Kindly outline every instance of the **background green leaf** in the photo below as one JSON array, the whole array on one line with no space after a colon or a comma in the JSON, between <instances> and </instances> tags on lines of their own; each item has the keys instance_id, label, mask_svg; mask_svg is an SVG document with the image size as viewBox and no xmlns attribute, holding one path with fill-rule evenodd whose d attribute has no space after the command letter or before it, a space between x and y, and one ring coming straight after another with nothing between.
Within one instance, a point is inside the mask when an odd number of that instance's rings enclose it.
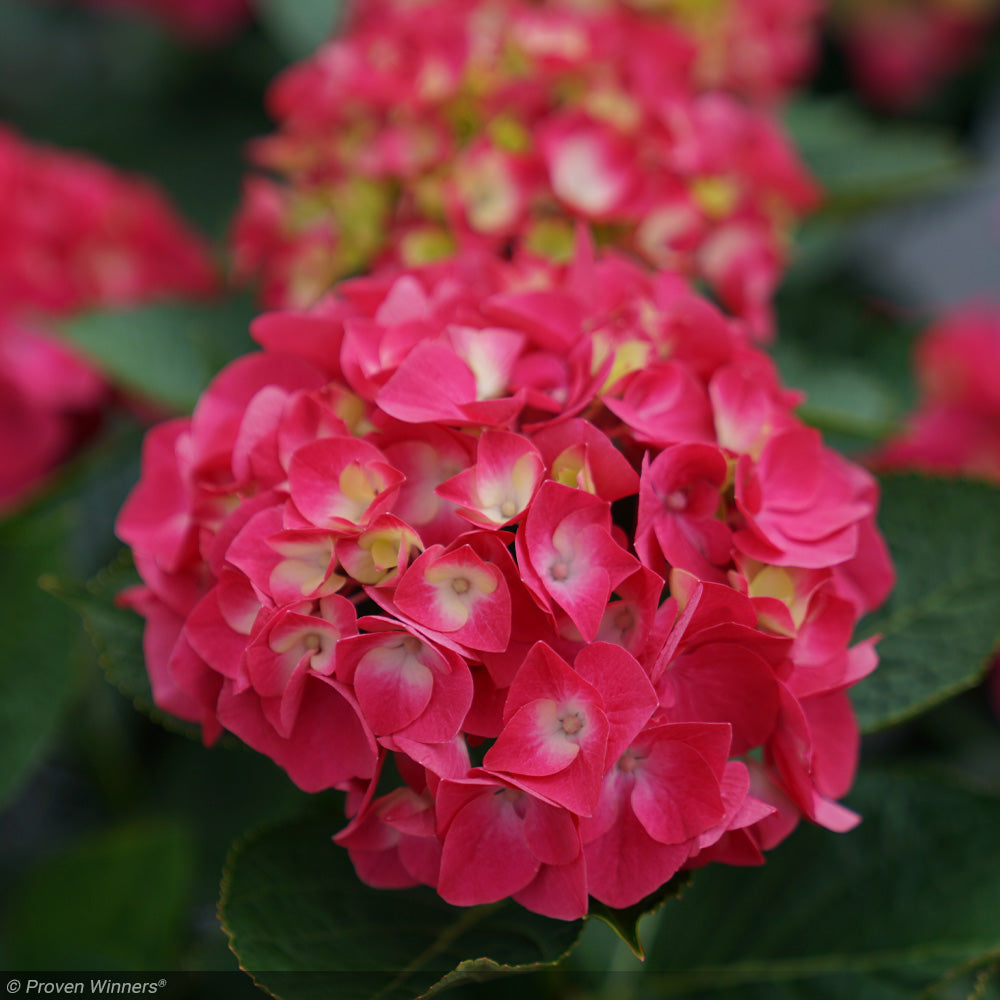
<instances>
[{"instance_id":1,"label":"background green leaf","mask_svg":"<svg viewBox=\"0 0 1000 1000\"><path fill-rule=\"evenodd\" d=\"M645 955L644 943L640 934L640 923L645 917L658 913L664 904L671 900L680 899L691 882L692 876L691 872L680 872L659 889L634 905L623 909L613 909L591 898L588 916L604 922L626 944L636 957L642 959Z\"/></svg>"},{"instance_id":2,"label":"background green leaf","mask_svg":"<svg viewBox=\"0 0 1000 1000\"><path fill-rule=\"evenodd\" d=\"M968 174L970 163L969 154L945 131L875 119L845 100L802 95L791 102L786 112L785 121L800 154L825 191L823 214L842 217L936 191Z\"/></svg>"},{"instance_id":3,"label":"background green leaf","mask_svg":"<svg viewBox=\"0 0 1000 1000\"><path fill-rule=\"evenodd\" d=\"M344 0L254 0L256 13L280 50L291 60L299 60L309 55L337 29L343 13Z\"/></svg>"},{"instance_id":4,"label":"background green leaf","mask_svg":"<svg viewBox=\"0 0 1000 1000\"><path fill-rule=\"evenodd\" d=\"M194 862L193 846L187 829L172 822L147 822L114 828L85 839L69 850L39 862L10 893L6 913L7 967L16 969L77 970L158 970L177 967Z\"/></svg>"},{"instance_id":5,"label":"background green leaf","mask_svg":"<svg viewBox=\"0 0 1000 1000\"><path fill-rule=\"evenodd\" d=\"M187 412L193 408L204 388L223 364L255 347L248 334L248 327L255 310L249 301L237 297L217 304L191 305L158 305L126 310L85 314L63 323L63 335L86 354L115 382L145 399L161 403L176 411Z\"/></svg>"},{"instance_id":6,"label":"background green leaf","mask_svg":"<svg viewBox=\"0 0 1000 1000\"><path fill-rule=\"evenodd\" d=\"M224 237L240 196L240 183L246 169L245 142L271 129L263 105L263 89L287 61L268 37L252 27L226 45L196 47L169 36L150 20L78 3L39 3L35 0L5 0L0 5L0 118L33 140L86 151L121 169L137 172L160 183L185 216L209 236Z\"/></svg>"},{"instance_id":7,"label":"background green leaf","mask_svg":"<svg viewBox=\"0 0 1000 1000\"><path fill-rule=\"evenodd\" d=\"M79 688L80 672L73 656L79 627L71 613L37 586L41 574L67 568L67 550L72 522L65 507L44 512L27 514L0 522L0 722L0 801L8 798L45 749L65 709Z\"/></svg>"},{"instance_id":8,"label":"background green leaf","mask_svg":"<svg viewBox=\"0 0 1000 1000\"><path fill-rule=\"evenodd\" d=\"M1000 953L1000 860L1000 797L973 793L943 780L895 769L863 776L849 801L865 817L860 827L845 835L810 827L799 829L757 869L709 868L699 872L682 902L663 910L641 993L648 996L721 997L754 1000L914 1000L924 989L943 990L955 969L992 962Z\"/></svg>"},{"instance_id":9,"label":"background green leaf","mask_svg":"<svg viewBox=\"0 0 1000 1000\"><path fill-rule=\"evenodd\" d=\"M406 1000L481 976L534 969L557 962L576 942L583 923L552 920L532 913L509 901L470 909L450 907L429 889L394 891L370 889L358 880L346 851L331 842L331 836L345 822L332 814L268 829L237 846L230 857L223 881L220 916L240 964L257 982L284 1000L309 1000L335 996L340 1000Z\"/></svg>"},{"instance_id":10,"label":"background green leaf","mask_svg":"<svg viewBox=\"0 0 1000 1000\"><path fill-rule=\"evenodd\" d=\"M777 300L780 335L772 350L785 384L807 393L799 414L807 422L823 430L830 443L844 451L866 450L897 429L917 398L909 364L917 327L912 318L881 303L847 274L836 272L821 281L791 284L782 289Z\"/></svg>"},{"instance_id":11,"label":"background green leaf","mask_svg":"<svg viewBox=\"0 0 1000 1000\"><path fill-rule=\"evenodd\" d=\"M1000 641L1000 490L987 484L928 478L916 475L885 476L879 520L895 560L899 583L887 603L860 624L861 635L881 634L878 669L850 692L861 723L866 731L883 728L922 711L978 683Z\"/></svg>"},{"instance_id":12,"label":"background green leaf","mask_svg":"<svg viewBox=\"0 0 1000 1000\"><path fill-rule=\"evenodd\" d=\"M44 582L47 590L77 612L98 654L99 662L107 677L139 710L172 731L200 740L198 727L159 710L154 704L149 678L146 668L142 642L144 623L137 613L116 603L116 598L125 588L141 583L129 552L121 549L117 559L84 585L68 578L47 577Z\"/></svg>"}]
</instances>

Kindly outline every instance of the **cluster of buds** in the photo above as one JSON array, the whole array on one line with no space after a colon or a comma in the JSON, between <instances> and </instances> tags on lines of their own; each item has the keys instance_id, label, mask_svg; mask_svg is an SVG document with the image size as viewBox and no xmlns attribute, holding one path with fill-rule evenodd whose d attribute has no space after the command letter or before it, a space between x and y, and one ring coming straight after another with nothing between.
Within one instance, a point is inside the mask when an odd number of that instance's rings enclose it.
<instances>
[{"instance_id":1,"label":"cluster of buds","mask_svg":"<svg viewBox=\"0 0 1000 1000\"><path fill-rule=\"evenodd\" d=\"M206 247L174 214L163 197L150 184L122 175L87 157L36 146L0 127L0 449L5 457L0 476L0 507L17 501L63 458L92 423L107 396L108 388L98 373L51 333L52 320L87 309L130 305L171 295L202 296L214 290L215 278Z\"/></svg>"},{"instance_id":2,"label":"cluster of buds","mask_svg":"<svg viewBox=\"0 0 1000 1000\"><path fill-rule=\"evenodd\" d=\"M770 300L783 269L791 227L817 200L817 189L772 116L723 90L703 90L697 47L678 21L619 2L584 4L569 0L542 5L526 0L382 0L360 9L347 31L275 81L268 100L280 130L252 146L255 164L272 175L250 178L232 236L236 272L262 282L264 302L273 307L312 305L338 278L390 263L412 267L458 252L526 250L564 261L572 253L575 225L586 224L599 244L625 250L652 265L707 282L725 306L763 337L771 328Z\"/></svg>"},{"instance_id":3,"label":"cluster of buds","mask_svg":"<svg viewBox=\"0 0 1000 1000\"><path fill-rule=\"evenodd\" d=\"M968 63L981 48L987 28L996 21L1000 6L996 0L837 0L833 14L834 29L844 46L857 87L872 104L890 111L902 111L927 98L939 86Z\"/></svg>"},{"instance_id":4,"label":"cluster of buds","mask_svg":"<svg viewBox=\"0 0 1000 1000\"><path fill-rule=\"evenodd\" d=\"M893 573L873 520L878 491L872 476L829 449L793 414L800 397L782 387L771 362L736 324L675 274L656 273L579 241L569 263L478 255L346 281L311 309L265 313L251 327L263 350L229 364L206 391L191 417L166 422L146 438L142 475L117 522L144 581L122 598L145 617L145 652L156 701L164 709L201 725L206 742L225 729L277 762L303 790L346 789L349 824L337 835L363 880L380 888L428 884L454 905L472 905L512 897L531 910L566 920L586 914L589 896L617 908L637 903L679 871L713 861L753 865L803 817L836 830L848 829L857 817L837 802L853 780L859 735L846 690L877 664L872 641L849 645L857 618L885 598Z\"/></svg>"},{"instance_id":5,"label":"cluster of buds","mask_svg":"<svg viewBox=\"0 0 1000 1000\"><path fill-rule=\"evenodd\" d=\"M116 11L134 13L151 18L181 38L197 44L219 43L230 37L248 22L251 16L251 6L249 0L81 0L89 6Z\"/></svg>"}]
</instances>

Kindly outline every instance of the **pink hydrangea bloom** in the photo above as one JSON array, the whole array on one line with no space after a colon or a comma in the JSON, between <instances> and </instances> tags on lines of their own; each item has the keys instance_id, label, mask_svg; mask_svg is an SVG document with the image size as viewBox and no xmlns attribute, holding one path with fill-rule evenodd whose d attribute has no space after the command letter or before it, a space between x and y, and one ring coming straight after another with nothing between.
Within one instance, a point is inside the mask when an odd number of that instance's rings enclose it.
<instances>
[{"instance_id":1,"label":"pink hydrangea bloom","mask_svg":"<svg viewBox=\"0 0 1000 1000\"><path fill-rule=\"evenodd\" d=\"M162 195L149 183L120 174L89 157L36 146L0 126L0 449L5 457L0 477L0 508L11 505L27 493L94 427L110 390L97 370L51 332L52 320L88 309L127 306L166 296L203 296L215 290L215 278L205 244L179 220Z\"/></svg>"},{"instance_id":2,"label":"pink hydrangea bloom","mask_svg":"<svg viewBox=\"0 0 1000 1000\"><path fill-rule=\"evenodd\" d=\"M556 260L569 256L575 225L586 224L599 242L628 250L656 267L679 269L710 284L730 311L742 316L761 336L771 331L770 300L783 270L790 226L817 202L818 191L774 118L723 90L705 90L703 51L677 21L618 2L538 5L522 0L385 0L360 6L349 30L279 77L269 93L269 107L280 129L252 146L253 163L271 176L250 176L233 232L235 270L241 278L258 280L268 306L311 305L337 278L389 261L410 265L439 258L457 248L528 249Z\"/></svg>"},{"instance_id":3,"label":"pink hydrangea bloom","mask_svg":"<svg viewBox=\"0 0 1000 1000\"><path fill-rule=\"evenodd\" d=\"M968 306L943 317L925 333L916 346L914 364L921 397L902 434L887 444L873 460L879 467L918 469L937 473L970 475L1000 483L1000 306L980 304Z\"/></svg>"},{"instance_id":4,"label":"pink hydrangea bloom","mask_svg":"<svg viewBox=\"0 0 1000 1000\"><path fill-rule=\"evenodd\" d=\"M962 69L979 51L1000 9L996 0L886 0L838 0L834 14L834 27L846 50L852 74L859 89L871 103L888 110L901 111L922 101L951 76Z\"/></svg>"},{"instance_id":5,"label":"pink hydrangea bloom","mask_svg":"<svg viewBox=\"0 0 1000 1000\"><path fill-rule=\"evenodd\" d=\"M376 886L432 885L451 903L473 906L510 896L532 910L566 920L585 914L590 896L616 907L634 904L681 869L710 863L754 864L803 817L839 830L857 819L839 804L856 766L858 733L845 691L877 664L872 642L850 646L854 625L892 586L892 570L874 524L875 480L830 451L793 415L799 396L782 388L771 361L722 313L677 279L614 256L597 257L583 240L567 266L471 255L419 269L390 269L344 283L312 309L264 314L251 331L264 350L230 364L207 389L191 418L165 424L147 436L142 477L118 519L144 581L123 598L146 617L145 649L155 697L168 711L201 724L207 742L225 728L276 761L301 788L347 790L350 822L338 835L363 879ZM871 570L863 587L855 580L858 561ZM385 786L388 760L403 783Z\"/></svg>"}]
</instances>

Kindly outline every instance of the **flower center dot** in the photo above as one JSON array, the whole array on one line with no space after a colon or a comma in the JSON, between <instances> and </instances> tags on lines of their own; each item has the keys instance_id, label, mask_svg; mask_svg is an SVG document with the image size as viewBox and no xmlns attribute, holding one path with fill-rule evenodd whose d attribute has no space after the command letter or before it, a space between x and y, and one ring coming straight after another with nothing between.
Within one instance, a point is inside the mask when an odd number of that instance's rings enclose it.
<instances>
[{"instance_id":1,"label":"flower center dot","mask_svg":"<svg viewBox=\"0 0 1000 1000\"><path fill-rule=\"evenodd\" d=\"M584 719L580 713L573 712L561 717L560 722L563 732L568 735L576 735L585 725Z\"/></svg>"},{"instance_id":2,"label":"flower center dot","mask_svg":"<svg viewBox=\"0 0 1000 1000\"><path fill-rule=\"evenodd\" d=\"M557 581L564 581L568 578L569 572L569 568L566 562L561 560L552 564L550 570L550 574L553 579Z\"/></svg>"},{"instance_id":3,"label":"flower center dot","mask_svg":"<svg viewBox=\"0 0 1000 1000\"><path fill-rule=\"evenodd\" d=\"M500 508L501 513L503 516L508 518L513 516L517 513L517 509L516 505L513 501L508 499L503 502Z\"/></svg>"},{"instance_id":4,"label":"flower center dot","mask_svg":"<svg viewBox=\"0 0 1000 1000\"><path fill-rule=\"evenodd\" d=\"M634 614L630 608L620 610L615 618L615 624L618 629L623 632L627 631L633 627L635 623Z\"/></svg>"},{"instance_id":5,"label":"flower center dot","mask_svg":"<svg viewBox=\"0 0 1000 1000\"><path fill-rule=\"evenodd\" d=\"M667 494L664 500L665 504L668 508L678 511L683 510L687 507L688 501L687 494L682 490L675 490Z\"/></svg>"},{"instance_id":6,"label":"flower center dot","mask_svg":"<svg viewBox=\"0 0 1000 1000\"><path fill-rule=\"evenodd\" d=\"M305 648L314 652L319 651L322 647L322 641L319 635L315 633L309 633L304 637L303 642Z\"/></svg>"},{"instance_id":7,"label":"flower center dot","mask_svg":"<svg viewBox=\"0 0 1000 1000\"><path fill-rule=\"evenodd\" d=\"M464 594L468 592L470 588L470 582L465 577L457 577L451 581L451 587L456 594Z\"/></svg>"}]
</instances>

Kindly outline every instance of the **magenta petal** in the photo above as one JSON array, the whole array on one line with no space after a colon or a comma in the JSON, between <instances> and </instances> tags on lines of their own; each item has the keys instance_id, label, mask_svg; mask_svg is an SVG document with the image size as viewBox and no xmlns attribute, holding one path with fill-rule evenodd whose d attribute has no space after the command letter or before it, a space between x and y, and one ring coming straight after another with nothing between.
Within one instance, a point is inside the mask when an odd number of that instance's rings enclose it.
<instances>
[{"instance_id":1,"label":"magenta petal","mask_svg":"<svg viewBox=\"0 0 1000 1000\"><path fill-rule=\"evenodd\" d=\"M402 576L392 598L401 611L426 628L446 633L457 641L474 649L497 652L506 648L511 631L511 599L507 583L498 567L484 561L466 544L453 551L442 551L437 545L423 553Z\"/></svg>"},{"instance_id":2,"label":"magenta petal","mask_svg":"<svg viewBox=\"0 0 1000 1000\"><path fill-rule=\"evenodd\" d=\"M459 809L448 827L443 844L438 891L446 901L455 905L466 906L498 901L524 888L532 881L541 864L526 845L521 823L510 797L521 794L498 787L477 795Z\"/></svg>"},{"instance_id":3,"label":"magenta petal","mask_svg":"<svg viewBox=\"0 0 1000 1000\"><path fill-rule=\"evenodd\" d=\"M416 423L440 421L464 423L465 417L459 404L476 400L475 377L470 369L449 346L433 342L424 342L413 348L378 394L377 403L387 413L403 422Z\"/></svg>"},{"instance_id":4,"label":"magenta petal","mask_svg":"<svg viewBox=\"0 0 1000 1000\"><path fill-rule=\"evenodd\" d=\"M739 754L766 741L774 729L778 714L778 688L773 671L766 661L756 653L735 643L707 643L693 651L679 656L664 674L659 687L660 691L668 690L672 704L671 719L678 721L730 723L733 727L733 753Z\"/></svg>"},{"instance_id":5,"label":"magenta petal","mask_svg":"<svg viewBox=\"0 0 1000 1000\"><path fill-rule=\"evenodd\" d=\"M559 606L564 609L585 640L592 641L598 633L613 586L606 571L597 564L581 571L570 583L548 582L547 586L550 594Z\"/></svg>"},{"instance_id":6,"label":"magenta petal","mask_svg":"<svg viewBox=\"0 0 1000 1000\"><path fill-rule=\"evenodd\" d=\"M609 643L595 642L582 649L573 664L577 672L600 692L603 710L609 721L609 734L605 765L607 769L616 761L652 716L659 703L656 693L645 672L634 657L622 648Z\"/></svg>"},{"instance_id":7,"label":"magenta petal","mask_svg":"<svg viewBox=\"0 0 1000 1000\"><path fill-rule=\"evenodd\" d=\"M586 915L588 906L586 871L582 849L575 860L565 865L543 865L535 879L524 889L513 895L514 900L531 911L556 919L565 920L578 920Z\"/></svg>"},{"instance_id":8,"label":"magenta petal","mask_svg":"<svg viewBox=\"0 0 1000 1000\"><path fill-rule=\"evenodd\" d=\"M403 647L391 648L382 646L370 650L359 663L354 675L354 688L365 717L376 734L396 732L414 721L424 710L430 701L434 687L432 671L422 664Z\"/></svg>"},{"instance_id":9,"label":"magenta petal","mask_svg":"<svg viewBox=\"0 0 1000 1000\"><path fill-rule=\"evenodd\" d=\"M589 892L593 897L610 906L619 909L633 905L663 885L687 861L690 851L688 844L664 845L651 838L630 810L625 810L620 820L605 835L586 845L585 854Z\"/></svg>"},{"instance_id":10,"label":"magenta petal","mask_svg":"<svg viewBox=\"0 0 1000 1000\"><path fill-rule=\"evenodd\" d=\"M579 831L574 817L565 811L533 799L527 799L524 817L524 832L527 845L542 863L548 865L564 865L570 863L580 855L581 847Z\"/></svg>"},{"instance_id":11,"label":"magenta petal","mask_svg":"<svg viewBox=\"0 0 1000 1000\"><path fill-rule=\"evenodd\" d=\"M265 719L258 696L249 690L239 694L233 693L230 682L224 684L218 707L219 718L223 725L253 748L272 758L300 788L310 793L338 786L355 777L370 778L375 771L376 751L373 738L353 705L338 686L324 678L307 677L305 693L294 730L288 738L282 738Z\"/></svg>"},{"instance_id":12,"label":"magenta petal","mask_svg":"<svg viewBox=\"0 0 1000 1000\"><path fill-rule=\"evenodd\" d=\"M505 724L500 736L484 757L484 767L493 772L507 772L525 775L550 775L562 771L577 757L581 749L579 741L564 731L560 716L560 704L552 699L539 699L519 708Z\"/></svg>"},{"instance_id":13,"label":"magenta petal","mask_svg":"<svg viewBox=\"0 0 1000 1000\"><path fill-rule=\"evenodd\" d=\"M637 819L654 839L664 844L678 844L697 836L722 820L724 809L716 776L702 757L688 745L668 739L661 739L653 744L639 767L631 801Z\"/></svg>"}]
</instances>

